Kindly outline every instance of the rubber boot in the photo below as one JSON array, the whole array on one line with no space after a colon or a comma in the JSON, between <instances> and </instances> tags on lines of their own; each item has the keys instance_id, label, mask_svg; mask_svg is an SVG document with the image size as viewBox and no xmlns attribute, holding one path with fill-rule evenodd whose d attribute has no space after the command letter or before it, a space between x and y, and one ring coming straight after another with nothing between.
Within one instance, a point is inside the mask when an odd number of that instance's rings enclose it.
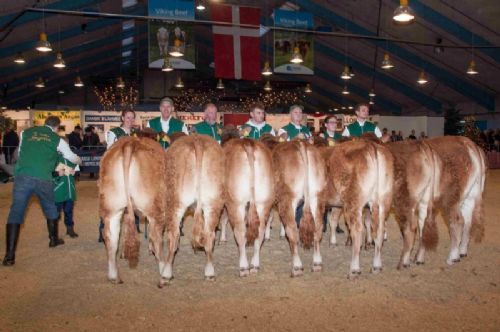
<instances>
[{"instance_id":1,"label":"rubber boot","mask_svg":"<svg viewBox=\"0 0 500 332\"><path fill-rule=\"evenodd\" d=\"M56 246L64 244L64 240L60 239L58 236L58 219L47 219L47 225L49 236L49 247L56 247Z\"/></svg>"},{"instance_id":2,"label":"rubber boot","mask_svg":"<svg viewBox=\"0 0 500 332\"><path fill-rule=\"evenodd\" d=\"M18 240L21 224L6 224L6 252L5 256L3 260L3 266L11 266L15 264L15 253Z\"/></svg>"},{"instance_id":3,"label":"rubber boot","mask_svg":"<svg viewBox=\"0 0 500 332\"><path fill-rule=\"evenodd\" d=\"M78 235L74 230L73 226L67 226L67 233L65 233L71 237L71 238L75 238L79 236Z\"/></svg>"}]
</instances>

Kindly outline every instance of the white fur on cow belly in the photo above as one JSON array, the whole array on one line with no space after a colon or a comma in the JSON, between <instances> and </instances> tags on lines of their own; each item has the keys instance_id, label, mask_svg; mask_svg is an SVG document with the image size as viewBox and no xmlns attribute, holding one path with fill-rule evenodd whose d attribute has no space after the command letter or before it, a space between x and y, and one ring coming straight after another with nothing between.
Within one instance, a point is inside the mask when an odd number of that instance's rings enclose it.
<instances>
[{"instance_id":1,"label":"white fur on cow belly","mask_svg":"<svg viewBox=\"0 0 500 332\"><path fill-rule=\"evenodd\" d=\"M366 173L357 172L357 176L359 177L360 188L364 198L366 199L366 202L373 202L377 200L378 196L377 186L378 182L378 168L375 160L373 160L366 155L367 161L367 169Z\"/></svg>"}]
</instances>

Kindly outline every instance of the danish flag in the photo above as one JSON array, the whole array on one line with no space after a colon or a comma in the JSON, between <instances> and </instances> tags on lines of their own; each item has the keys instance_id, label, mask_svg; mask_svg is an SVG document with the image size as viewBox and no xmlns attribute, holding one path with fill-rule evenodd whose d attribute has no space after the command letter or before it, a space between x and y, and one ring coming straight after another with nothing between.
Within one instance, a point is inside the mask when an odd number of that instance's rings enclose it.
<instances>
[{"instance_id":1,"label":"danish flag","mask_svg":"<svg viewBox=\"0 0 500 332\"><path fill-rule=\"evenodd\" d=\"M259 26L260 22L260 8L220 5L213 5L211 9L212 16L212 20L218 22L227 22L235 25L213 25L213 32L214 57L215 69L215 77L220 78L252 80L261 80L260 63L260 43L259 28L240 27L239 24L246 24Z\"/></svg>"}]
</instances>

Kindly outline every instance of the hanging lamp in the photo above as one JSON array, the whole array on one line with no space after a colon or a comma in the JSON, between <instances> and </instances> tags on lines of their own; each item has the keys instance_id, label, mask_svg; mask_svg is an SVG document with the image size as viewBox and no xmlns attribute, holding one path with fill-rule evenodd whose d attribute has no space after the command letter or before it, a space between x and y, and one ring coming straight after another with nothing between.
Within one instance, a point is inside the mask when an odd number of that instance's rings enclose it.
<instances>
[{"instance_id":1,"label":"hanging lamp","mask_svg":"<svg viewBox=\"0 0 500 332\"><path fill-rule=\"evenodd\" d=\"M76 87L83 87L84 85L84 84L81 79L80 76L78 76L75 78L74 85Z\"/></svg>"},{"instance_id":2,"label":"hanging lamp","mask_svg":"<svg viewBox=\"0 0 500 332\"><path fill-rule=\"evenodd\" d=\"M388 53L385 53L383 59L381 66L382 69L387 70L393 68L394 66L390 59L390 57Z\"/></svg>"},{"instance_id":3,"label":"hanging lamp","mask_svg":"<svg viewBox=\"0 0 500 332\"><path fill-rule=\"evenodd\" d=\"M219 78L216 86L216 89L223 90L225 87L223 83L221 78Z\"/></svg>"},{"instance_id":4,"label":"hanging lamp","mask_svg":"<svg viewBox=\"0 0 500 332\"><path fill-rule=\"evenodd\" d=\"M174 68L172 66L168 57L165 57L164 62L161 69L164 72L170 72L174 70Z\"/></svg>"},{"instance_id":5,"label":"hanging lamp","mask_svg":"<svg viewBox=\"0 0 500 332\"><path fill-rule=\"evenodd\" d=\"M470 60L466 73L469 75L477 75L478 73L478 72L476 68L476 62L474 60Z\"/></svg>"},{"instance_id":6,"label":"hanging lamp","mask_svg":"<svg viewBox=\"0 0 500 332\"><path fill-rule=\"evenodd\" d=\"M56 58L56 60L53 66L56 68L60 68L61 69L66 67L65 62L62 56L62 53L60 52L58 52Z\"/></svg>"},{"instance_id":7,"label":"hanging lamp","mask_svg":"<svg viewBox=\"0 0 500 332\"><path fill-rule=\"evenodd\" d=\"M400 5L396 9L394 12L393 16L393 20L394 20L399 23L409 23L414 20L415 17L413 11L409 6L408 4L408 0L400 0Z\"/></svg>"},{"instance_id":8,"label":"hanging lamp","mask_svg":"<svg viewBox=\"0 0 500 332\"><path fill-rule=\"evenodd\" d=\"M26 62L26 61L21 52L18 52L15 57L14 60L15 63L20 64L25 64Z\"/></svg>"},{"instance_id":9,"label":"hanging lamp","mask_svg":"<svg viewBox=\"0 0 500 332\"><path fill-rule=\"evenodd\" d=\"M418 78L417 81L418 84L423 85L427 83L428 83L428 82L425 72L422 70L420 73Z\"/></svg>"}]
</instances>

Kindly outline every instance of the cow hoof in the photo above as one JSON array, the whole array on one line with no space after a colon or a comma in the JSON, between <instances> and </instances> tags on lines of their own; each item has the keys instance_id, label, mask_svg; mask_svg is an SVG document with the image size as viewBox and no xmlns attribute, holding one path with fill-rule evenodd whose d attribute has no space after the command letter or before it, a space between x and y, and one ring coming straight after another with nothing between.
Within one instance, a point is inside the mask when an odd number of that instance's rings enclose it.
<instances>
[{"instance_id":1,"label":"cow hoof","mask_svg":"<svg viewBox=\"0 0 500 332\"><path fill-rule=\"evenodd\" d=\"M311 270L313 272L321 272L322 270L323 264L321 263L314 263Z\"/></svg>"},{"instance_id":2,"label":"cow hoof","mask_svg":"<svg viewBox=\"0 0 500 332\"><path fill-rule=\"evenodd\" d=\"M372 267L371 269L371 273L374 274L378 274L382 271L382 267Z\"/></svg>"},{"instance_id":3,"label":"cow hoof","mask_svg":"<svg viewBox=\"0 0 500 332\"><path fill-rule=\"evenodd\" d=\"M416 265L424 265L425 263L426 262L420 261L416 261Z\"/></svg>"},{"instance_id":4,"label":"cow hoof","mask_svg":"<svg viewBox=\"0 0 500 332\"><path fill-rule=\"evenodd\" d=\"M254 274L252 275L258 274L260 268L259 266L255 266L251 265L250 268L250 274Z\"/></svg>"},{"instance_id":5,"label":"cow hoof","mask_svg":"<svg viewBox=\"0 0 500 332\"><path fill-rule=\"evenodd\" d=\"M451 265L455 265L453 264L460 262L460 258L454 258L456 259L447 260L446 263L451 266Z\"/></svg>"},{"instance_id":6,"label":"cow hoof","mask_svg":"<svg viewBox=\"0 0 500 332\"><path fill-rule=\"evenodd\" d=\"M219 240L218 245L226 245L227 244L227 240Z\"/></svg>"},{"instance_id":7,"label":"cow hoof","mask_svg":"<svg viewBox=\"0 0 500 332\"><path fill-rule=\"evenodd\" d=\"M216 281L216 279L215 275L211 276L205 276L205 281L214 282Z\"/></svg>"},{"instance_id":8,"label":"cow hoof","mask_svg":"<svg viewBox=\"0 0 500 332\"><path fill-rule=\"evenodd\" d=\"M302 276L304 271L304 268L302 267L295 267L292 269L291 276L292 278Z\"/></svg>"},{"instance_id":9,"label":"cow hoof","mask_svg":"<svg viewBox=\"0 0 500 332\"><path fill-rule=\"evenodd\" d=\"M113 277L113 279L109 279L109 281L113 284L123 284L123 281L119 278L114 279Z\"/></svg>"},{"instance_id":10,"label":"cow hoof","mask_svg":"<svg viewBox=\"0 0 500 332\"><path fill-rule=\"evenodd\" d=\"M361 275L361 271L359 270L353 270L355 271L350 271L350 272L347 276L348 279L350 280L354 280L359 279L357 278Z\"/></svg>"},{"instance_id":11,"label":"cow hoof","mask_svg":"<svg viewBox=\"0 0 500 332\"><path fill-rule=\"evenodd\" d=\"M241 277L245 277L249 276L249 269L247 268L240 268L239 272L239 276Z\"/></svg>"},{"instance_id":12,"label":"cow hoof","mask_svg":"<svg viewBox=\"0 0 500 332\"><path fill-rule=\"evenodd\" d=\"M463 258L467 257L467 253L463 254L460 254L460 257Z\"/></svg>"},{"instance_id":13,"label":"cow hoof","mask_svg":"<svg viewBox=\"0 0 500 332\"><path fill-rule=\"evenodd\" d=\"M164 287L165 286L166 286L170 285L173 279L173 277L168 278L164 277L161 277L161 278L158 284L158 288L160 288L160 289Z\"/></svg>"},{"instance_id":14,"label":"cow hoof","mask_svg":"<svg viewBox=\"0 0 500 332\"><path fill-rule=\"evenodd\" d=\"M398 270L401 270L401 268L406 269L410 267L410 264L408 263L402 263L404 264L399 264L398 266Z\"/></svg>"}]
</instances>

